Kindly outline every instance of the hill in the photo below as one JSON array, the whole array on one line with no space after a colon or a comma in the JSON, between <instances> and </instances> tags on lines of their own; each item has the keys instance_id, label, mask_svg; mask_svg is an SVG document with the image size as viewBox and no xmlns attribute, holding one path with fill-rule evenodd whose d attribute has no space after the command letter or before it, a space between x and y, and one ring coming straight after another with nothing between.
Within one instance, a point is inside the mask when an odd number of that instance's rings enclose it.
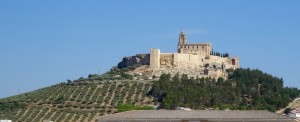
<instances>
[{"instance_id":1,"label":"hill","mask_svg":"<svg viewBox=\"0 0 300 122\"><path fill-rule=\"evenodd\" d=\"M211 78L189 78L185 75L179 76L178 74L171 78L170 74L163 74L158 81L153 81L145 80L143 75L131 75L126 72L134 69L134 67L129 67L121 69L114 68L110 71L102 75L91 74L86 78L82 78L72 81L68 79L66 83L62 83L30 92L6 98L0 99L0 119L10 119L14 121L31 121L36 122L46 120L71 122L76 121L96 121L99 116L135 109L153 109L153 105L165 109L175 109L180 106L196 109L230 109L234 110L237 109L241 110L266 109L270 111L274 111L284 107L295 98L299 97L300 91L296 88L283 87L283 80L258 70L242 69L238 69L229 73L228 81L221 78L217 79Z\"/></svg>"}]
</instances>

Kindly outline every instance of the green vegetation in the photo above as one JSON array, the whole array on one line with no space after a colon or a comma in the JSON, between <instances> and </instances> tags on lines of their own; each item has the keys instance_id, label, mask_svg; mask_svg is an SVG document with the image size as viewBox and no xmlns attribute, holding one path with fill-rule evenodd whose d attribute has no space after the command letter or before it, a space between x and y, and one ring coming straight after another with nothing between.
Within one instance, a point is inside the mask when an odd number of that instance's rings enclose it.
<instances>
[{"instance_id":1,"label":"green vegetation","mask_svg":"<svg viewBox=\"0 0 300 122\"><path fill-rule=\"evenodd\" d=\"M21 103L14 101L10 102L0 102L0 111L4 111L17 109L24 108L25 105Z\"/></svg>"},{"instance_id":2,"label":"green vegetation","mask_svg":"<svg viewBox=\"0 0 300 122\"><path fill-rule=\"evenodd\" d=\"M210 53L210 55L218 56L223 57L229 57L229 55L230 54L226 53L215 52L213 49Z\"/></svg>"},{"instance_id":3,"label":"green vegetation","mask_svg":"<svg viewBox=\"0 0 300 122\"><path fill-rule=\"evenodd\" d=\"M206 109L210 108L222 110L228 108L233 110L237 109L242 110L253 110L253 109L274 111L277 109L287 106L290 101L295 98L299 96L300 92L298 88L293 88L283 87L283 80L279 78L274 77L259 70L242 69L238 69L233 72L229 75L229 80L225 80L222 78L217 79L207 78L189 78L185 75L182 75L180 79L178 74L171 78L171 76L167 74L164 74L161 76L159 81L154 83L151 92L157 102L161 102L161 108L166 109L175 109L180 106L187 107L194 109Z\"/></svg>"},{"instance_id":4,"label":"green vegetation","mask_svg":"<svg viewBox=\"0 0 300 122\"><path fill-rule=\"evenodd\" d=\"M136 81L126 81L110 82L98 81L96 82L75 82L63 83L44 88L34 91L2 99L0 99L0 119L9 119L15 121L25 121L36 122L46 120L69 122L78 121L95 121L100 116L101 116L118 112L118 106L122 104L127 103L132 104L137 109L147 109L140 106L153 105L153 101L145 95L150 89L151 83L140 82Z\"/></svg>"},{"instance_id":5,"label":"green vegetation","mask_svg":"<svg viewBox=\"0 0 300 122\"><path fill-rule=\"evenodd\" d=\"M78 79L73 81L68 79L67 82L67 83L80 82L91 82L96 81L113 80L133 80L133 75L126 73L129 71L131 71L140 66L141 65L134 65L136 66L132 66L121 68L115 67L111 68L111 70L105 73L100 75L101 74L89 74L87 78L84 78L82 77ZM137 77L136 75L135 77ZM143 77L142 75L141 77Z\"/></svg>"},{"instance_id":6,"label":"green vegetation","mask_svg":"<svg viewBox=\"0 0 300 122\"><path fill-rule=\"evenodd\" d=\"M118 105L117 110L118 108L118 112L121 112L133 110L154 110L154 107L152 106L147 106L135 105L137 106L130 104L126 103L128 104L124 104Z\"/></svg>"}]
</instances>

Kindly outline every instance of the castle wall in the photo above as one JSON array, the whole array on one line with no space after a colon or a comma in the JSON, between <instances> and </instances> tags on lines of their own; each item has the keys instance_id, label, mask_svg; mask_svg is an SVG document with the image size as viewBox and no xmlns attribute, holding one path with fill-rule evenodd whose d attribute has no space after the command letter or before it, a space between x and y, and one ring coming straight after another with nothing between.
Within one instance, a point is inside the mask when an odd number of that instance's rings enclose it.
<instances>
[{"instance_id":1,"label":"castle wall","mask_svg":"<svg viewBox=\"0 0 300 122\"><path fill-rule=\"evenodd\" d=\"M215 65L217 67L221 68L223 64L225 65L226 69L230 69L230 68L234 69L239 68L239 59L235 57L236 58L226 57L222 57L210 55L208 59L206 59L203 61L204 65L206 64Z\"/></svg>"},{"instance_id":2,"label":"castle wall","mask_svg":"<svg viewBox=\"0 0 300 122\"><path fill-rule=\"evenodd\" d=\"M174 61L173 57L173 53L161 53L160 56L160 68L169 68L173 67Z\"/></svg>"},{"instance_id":3,"label":"castle wall","mask_svg":"<svg viewBox=\"0 0 300 122\"><path fill-rule=\"evenodd\" d=\"M203 59L206 57L202 55L185 54L179 53L175 53L174 56L174 67L183 68L187 68L185 67L192 68L198 68L203 66Z\"/></svg>"},{"instance_id":4,"label":"castle wall","mask_svg":"<svg viewBox=\"0 0 300 122\"><path fill-rule=\"evenodd\" d=\"M187 67L188 66L189 58L190 60L189 55L190 54L185 54L175 53L174 56L174 67L182 68L183 67Z\"/></svg>"},{"instance_id":5,"label":"castle wall","mask_svg":"<svg viewBox=\"0 0 300 122\"><path fill-rule=\"evenodd\" d=\"M216 78L221 77L226 78L228 74L227 75L226 69L234 69L239 68L239 59L235 57L236 58L228 57L223 57L211 55L206 56L202 55L187 54L181 53L160 53L160 49L151 49L150 58L150 68L156 70L153 70L153 76L159 76L163 73L169 73L175 75L177 72L190 75L188 76L191 77L211 77ZM210 64L207 68L206 64ZM207 73L204 72L207 71Z\"/></svg>"},{"instance_id":6,"label":"castle wall","mask_svg":"<svg viewBox=\"0 0 300 122\"><path fill-rule=\"evenodd\" d=\"M202 55L197 55L189 54L190 59L189 60L189 66L192 68L199 68L203 66L203 59L206 57Z\"/></svg>"},{"instance_id":7,"label":"castle wall","mask_svg":"<svg viewBox=\"0 0 300 122\"><path fill-rule=\"evenodd\" d=\"M173 53L160 53L160 57L163 58L173 58Z\"/></svg>"},{"instance_id":8,"label":"castle wall","mask_svg":"<svg viewBox=\"0 0 300 122\"><path fill-rule=\"evenodd\" d=\"M197 55L192 54L174 53L160 53L160 50L158 49L151 49L150 58L150 67L153 68L191 68L195 69L202 68L207 64L209 64L209 67L213 68L212 67L220 69L230 69L230 68L234 69L239 68L239 59L235 57L235 58L228 57L224 57L209 55L211 56Z\"/></svg>"}]
</instances>

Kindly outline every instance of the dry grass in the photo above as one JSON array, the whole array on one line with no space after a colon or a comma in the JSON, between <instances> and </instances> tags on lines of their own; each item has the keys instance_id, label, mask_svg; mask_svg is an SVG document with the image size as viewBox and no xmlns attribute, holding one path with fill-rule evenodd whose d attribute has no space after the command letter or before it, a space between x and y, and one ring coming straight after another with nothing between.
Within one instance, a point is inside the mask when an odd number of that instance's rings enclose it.
<instances>
[{"instance_id":1,"label":"dry grass","mask_svg":"<svg viewBox=\"0 0 300 122\"><path fill-rule=\"evenodd\" d=\"M279 114L283 114L283 113L286 108L290 108L294 109L295 108L300 107L300 98L296 98L298 99L293 100L293 102L289 103L289 105L284 108L283 108L279 110L275 112Z\"/></svg>"}]
</instances>

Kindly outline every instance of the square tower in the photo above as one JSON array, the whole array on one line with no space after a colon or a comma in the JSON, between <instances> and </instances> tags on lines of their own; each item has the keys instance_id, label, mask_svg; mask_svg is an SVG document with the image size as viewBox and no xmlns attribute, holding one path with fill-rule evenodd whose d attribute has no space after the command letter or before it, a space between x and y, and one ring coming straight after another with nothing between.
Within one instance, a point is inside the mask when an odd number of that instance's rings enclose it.
<instances>
[{"instance_id":1,"label":"square tower","mask_svg":"<svg viewBox=\"0 0 300 122\"><path fill-rule=\"evenodd\" d=\"M150 68L157 69L155 68L160 68L160 50L155 48L154 48L152 50L151 48L150 55Z\"/></svg>"}]
</instances>

